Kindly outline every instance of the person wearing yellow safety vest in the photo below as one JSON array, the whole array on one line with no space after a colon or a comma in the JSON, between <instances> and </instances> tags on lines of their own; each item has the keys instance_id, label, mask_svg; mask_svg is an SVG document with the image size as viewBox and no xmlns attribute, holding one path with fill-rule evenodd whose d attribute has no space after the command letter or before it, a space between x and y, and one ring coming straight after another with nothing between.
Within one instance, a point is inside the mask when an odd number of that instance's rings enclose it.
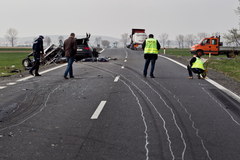
<instances>
[{"instance_id":1,"label":"person wearing yellow safety vest","mask_svg":"<svg viewBox=\"0 0 240 160\"><path fill-rule=\"evenodd\" d=\"M198 79L205 78L206 76L206 74L203 61L201 59L201 53L198 53L197 55L196 53L190 61L190 63L187 67L189 75L189 79L193 79L193 74L192 72L196 73L198 75Z\"/></svg>"},{"instance_id":2,"label":"person wearing yellow safety vest","mask_svg":"<svg viewBox=\"0 0 240 160\"><path fill-rule=\"evenodd\" d=\"M150 61L151 63L151 67L150 76L151 78L155 78L154 74L152 73L154 73L155 63L158 57L158 54L161 47L159 42L157 41L159 40L154 39L154 35L152 34L150 34L148 39L146 39L142 45L142 47L144 51L144 55L145 63L143 73L144 77L148 76L147 75L148 65L149 67Z\"/></svg>"}]
</instances>

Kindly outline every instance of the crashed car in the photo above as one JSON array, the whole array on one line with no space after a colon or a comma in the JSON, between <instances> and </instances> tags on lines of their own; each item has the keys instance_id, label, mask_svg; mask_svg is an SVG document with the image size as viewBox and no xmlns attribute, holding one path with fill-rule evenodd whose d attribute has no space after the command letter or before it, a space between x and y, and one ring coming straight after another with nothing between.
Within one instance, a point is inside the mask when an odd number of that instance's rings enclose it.
<instances>
[{"instance_id":1,"label":"crashed car","mask_svg":"<svg viewBox=\"0 0 240 160\"><path fill-rule=\"evenodd\" d=\"M89 44L88 44L90 36L91 36L90 34L86 34L86 37L85 38L77 39L76 38L77 46L77 54L75 56L75 60L78 61L79 61L86 58L91 58L92 56L92 51L93 51Z\"/></svg>"},{"instance_id":2,"label":"crashed car","mask_svg":"<svg viewBox=\"0 0 240 160\"><path fill-rule=\"evenodd\" d=\"M57 46L53 44L51 45L44 50L43 60L42 58L40 64L42 65L46 65L54 63L57 63L66 62L66 58L64 56L64 51L62 47L63 46ZM22 64L25 69L25 70L29 70L33 65L34 63L33 52L31 52L26 58L22 60Z\"/></svg>"}]
</instances>

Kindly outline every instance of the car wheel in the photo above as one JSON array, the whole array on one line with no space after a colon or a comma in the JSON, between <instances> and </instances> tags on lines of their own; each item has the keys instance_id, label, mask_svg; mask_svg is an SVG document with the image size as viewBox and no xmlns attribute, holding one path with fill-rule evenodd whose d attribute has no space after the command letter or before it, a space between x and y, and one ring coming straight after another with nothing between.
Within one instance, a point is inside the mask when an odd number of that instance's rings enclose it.
<instances>
[{"instance_id":1,"label":"car wheel","mask_svg":"<svg viewBox=\"0 0 240 160\"><path fill-rule=\"evenodd\" d=\"M22 60L22 64L25 69L26 70L30 68L28 67L32 67L32 64L30 59L28 58L26 58Z\"/></svg>"}]
</instances>

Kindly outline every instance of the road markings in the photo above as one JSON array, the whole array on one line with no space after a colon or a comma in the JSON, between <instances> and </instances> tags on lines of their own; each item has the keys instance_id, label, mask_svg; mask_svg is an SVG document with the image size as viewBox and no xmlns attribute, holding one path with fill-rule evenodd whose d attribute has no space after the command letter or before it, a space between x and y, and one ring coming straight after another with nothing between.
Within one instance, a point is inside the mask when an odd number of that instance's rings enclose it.
<instances>
[{"instance_id":1,"label":"road markings","mask_svg":"<svg viewBox=\"0 0 240 160\"><path fill-rule=\"evenodd\" d=\"M124 61L125 62L127 62L126 58Z\"/></svg>"},{"instance_id":2,"label":"road markings","mask_svg":"<svg viewBox=\"0 0 240 160\"><path fill-rule=\"evenodd\" d=\"M125 54L125 59L129 58L128 57L128 53L127 50L125 50L126 56Z\"/></svg>"},{"instance_id":3,"label":"road markings","mask_svg":"<svg viewBox=\"0 0 240 160\"><path fill-rule=\"evenodd\" d=\"M114 82L118 82L118 81L120 77L121 76L117 76L116 78L115 76Z\"/></svg>"},{"instance_id":4,"label":"road markings","mask_svg":"<svg viewBox=\"0 0 240 160\"><path fill-rule=\"evenodd\" d=\"M0 86L0 89L2 89L6 88L6 86Z\"/></svg>"},{"instance_id":5,"label":"road markings","mask_svg":"<svg viewBox=\"0 0 240 160\"><path fill-rule=\"evenodd\" d=\"M92 116L91 119L98 119L99 116L105 105L107 101L101 101L101 102L96 110Z\"/></svg>"},{"instance_id":6,"label":"road markings","mask_svg":"<svg viewBox=\"0 0 240 160\"><path fill-rule=\"evenodd\" d=\"M40 72L40 74L43 74L57 69L63 67L67 65L68 64L64 64L57 66L53 68ZM27 76L27 77L17 80L17 82L19 82L24 81L35 77L33 76Z\"/></svg>"},{"instance_id":7,"label":"road markings","mask_svg":"<svg viewBox=\"0 0 240 160\"><path fill-rule=\"evenodd\" d=\"M17 83L14 82L12 83L7 83L7 85L15 85Z\"/></svg>"},{"instance_id":8,"label":"road markings","mask_svg":"<svg viewBox=\"0 0 240 160\"><path fill-rule=\"evenodd\" d=\"M106 49L101 49L103 50L99 51L99 53L101 53Z\"/></svg>"},{"instance_id":9,"label":"road markings","mask_svg":"<svg viewBox=\"0 0 240 160\"><path fill-rule=\"evenodd\" d=\"M123 66L120 68L124 69L126 67Z\"/></svg>"},{"instance_id":10,"label":"road markings","mask_svg":"<svg viewBox=\"0 0 240 160\"><path fill-rule=\"evenodd\" d=\"M205 79L207 81L211 84L215 86L216 87L230 96L239 102L240 102L240 97L236 94L224 87L216 82L209 78ZM186 66L170 58L160 55L158 56L169 60L185 68L187 68Z\"/></svg>"}]
</instances>

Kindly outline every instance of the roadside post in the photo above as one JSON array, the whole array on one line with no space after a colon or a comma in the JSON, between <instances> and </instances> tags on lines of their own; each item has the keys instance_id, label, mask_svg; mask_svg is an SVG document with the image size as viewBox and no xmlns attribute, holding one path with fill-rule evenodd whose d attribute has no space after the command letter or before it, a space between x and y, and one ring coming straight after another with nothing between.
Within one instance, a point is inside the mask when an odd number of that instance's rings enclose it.
<instances>
[{"instance_id":1,"label":"roadside post","mask_svg":"<svg viewBox=\"0 0 240 160\"><path fill-rule=\"evenodd\" d=\"M166 54L166 48L164 48L164 54Z\"/></svg>"}]
</instances>

